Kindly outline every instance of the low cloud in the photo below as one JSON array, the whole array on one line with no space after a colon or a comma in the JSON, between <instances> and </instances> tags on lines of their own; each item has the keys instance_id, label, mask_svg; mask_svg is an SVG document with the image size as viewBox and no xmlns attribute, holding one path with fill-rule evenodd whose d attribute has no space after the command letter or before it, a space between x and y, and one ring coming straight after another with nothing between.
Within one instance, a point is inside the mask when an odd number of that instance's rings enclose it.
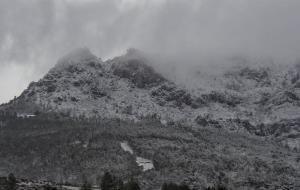
<instances>
[{"instance_id":1,"label":"low cloud","mask_svg":"<svg viewBox=\"0 0 300 190\"><path fill-rule=\"evenodd\" d=\"M153 53L176 55L197 55L201 54L220 55L234 55L238 54L254 56L262 56L288 58L296 58L300 51L300 27L298 23L300 16L300 1L296 0L191 0L0 0L0 85L1 89L0 102L4 102L19 94L30 81L39 79L49 68L53 66L58 58L74 48L85 46L90 48L96 55L105 59L119 54L129 47L135 47Z\"/></svg>"}]
</instances>

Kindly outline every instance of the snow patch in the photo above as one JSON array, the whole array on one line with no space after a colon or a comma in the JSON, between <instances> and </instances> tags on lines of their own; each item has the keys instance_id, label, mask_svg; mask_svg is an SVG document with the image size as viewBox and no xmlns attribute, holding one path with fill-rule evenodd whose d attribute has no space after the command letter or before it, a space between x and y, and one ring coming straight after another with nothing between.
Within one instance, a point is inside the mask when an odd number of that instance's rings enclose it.
<instances>
[{"instance_id":1,"label":"snow patch","mask_svg":"<svg viewBox=\"0 0 300 190\"><path fill-rule=\"evenodd\" d=\"M150 160L145 158L139 157L137 156L136 158L136 162L138 166L142 167L144 172L148 170L150 170L154 168L153 162ZM127 142L121 142L120 144L122 149L125 151L131 153L129 154L134 154L134 152L132 148L131 148Z\"/></svg>"},{"instance_id":2,"label":"snow patch","mask_svg":"<svg viewBox=\"0 0 300 190\"><path fill-rule=\"evenodd\" d=\"M121 142L120 144L122 149L125 151L130 153L133 154L133 150L132 149L128 144L127 142Z\"/></svg>"},{"instance_id":3,"label":"snow patch","mask_svg":"<svg viewBox=\"0 0 300 190\"><path fill-rule=\"evenodd\" d=\"M142 166L143 167L143 171L145 171L150 170L154 168L152 161L141 157L136 157L136 164L137 162L138 166Z\"/></svg>"}]
</instances>

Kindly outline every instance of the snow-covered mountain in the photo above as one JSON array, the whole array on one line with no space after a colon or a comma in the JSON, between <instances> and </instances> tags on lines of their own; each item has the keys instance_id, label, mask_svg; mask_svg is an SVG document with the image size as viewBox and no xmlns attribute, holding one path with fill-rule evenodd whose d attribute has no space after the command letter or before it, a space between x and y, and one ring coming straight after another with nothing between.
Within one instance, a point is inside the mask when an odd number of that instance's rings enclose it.
<instances>
[{"instance_id":1,"label":"snow-covered mountain","mask_svg":"<svg viewBox=\"0 0 300 190\"><path fill-rule=\"evenodd\" d=\"M31 83L21 95L8 103L0 106L0 176L12 172L21 177L38 180L48 180L79 183L84 174L94 184L98 184L98 180L104 171L111 171L126 180L133 175L138 177L144 189L159 189L164 182L169 181L179 182L183 181L196 189L201 189L221 181L232 189L295 189L299 188L300 112L300 65L279 65L266 61L259 62L240 58L224 59L225 65L197 64L193 66L178 66L159 65L159 60L137 50L131 49L124 55L105 61L98 58L85 48L76 50L61 58L53 68L39 81ZM122 147L122 142L128 142L132 148L133 155ZM147 171L139 167L140 162L154 165Z\"/></svg>"},{"instance_id":2,"label":"snow-covered mountain","mask_svg":"<svg viewBox=\"0 0 300 190\"><path fill-rule=\"evenodd\" d=\"M37 82L32 82L26 90L16 99L0 108L20 113L33 113L37 111L48 112L61 112L76 117L82 116L89 117L114 118L136 121L149 117L158 119L164 124L184 123L190 125L220 127L233 131L238 131L263 136L275 137L292 148L300 149L300 68L299 64L285 66L268 63L255 63L245 59L231 59L232 64L219 72L211 73L200 67L196 66L188 70L187 80L181 83L166 76L157 70L151 58L138 50L130 49L126 54L104 62L84 47L73 51L59 60L57 64L41 79Z\"/></svg>"}]
</instances>

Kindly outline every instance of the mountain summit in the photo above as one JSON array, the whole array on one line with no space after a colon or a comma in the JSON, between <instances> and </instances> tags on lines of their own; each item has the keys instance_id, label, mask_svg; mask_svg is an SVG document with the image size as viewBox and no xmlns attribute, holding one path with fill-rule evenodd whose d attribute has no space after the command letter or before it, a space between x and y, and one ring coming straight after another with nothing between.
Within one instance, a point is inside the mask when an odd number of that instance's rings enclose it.
<instances>
[{"instance_id":1,"label":"mountain summit","mask_svg":"<svg viewBox=\"0 0 300 190\"><path fill-rule=\"evenodd\" d=\"M83 64L89 62L98 60L96 56L92 54L90 50L87 48L79 48L77 49L76 49L59 59L55 67L59 67L62 66L66 67L73 64Z\"/></svg>"}]
</instances>

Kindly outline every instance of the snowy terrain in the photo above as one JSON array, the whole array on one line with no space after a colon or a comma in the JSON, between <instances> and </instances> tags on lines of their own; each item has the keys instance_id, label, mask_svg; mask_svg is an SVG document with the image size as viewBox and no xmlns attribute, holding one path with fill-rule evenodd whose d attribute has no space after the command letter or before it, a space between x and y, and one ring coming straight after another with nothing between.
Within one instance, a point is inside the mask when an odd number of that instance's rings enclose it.
<instances>
[{"instance_id":1,"label":"snowy terrain","mask_svg":"<svg viewBox=\"0 0 300 190\"><path fill-rule=\"evenodd\" d=\"M102 118L116 118L136 122L148 118L155 118L165 125L181 124L204 127L208 126L221 127L233 132L239 132L274 138L293 149L298 149L300 142L300 130L299 126L300 112L300 68L299 64L282 65L263 60L250 60L239 58L223 60L231 63L226 65L216 64L213 69L208 66L196 65L190 69L183 70L185 79L176 80L169 75L163 76L164 71L159 72L156 70L157 66L149 56L136 50L131 49L126 54L104 62L95 56L86 47L74 51L60 59L56 65L40 81L31 83L21 96L0 108L24 114L32 114L37 111L46 112L61 112L75 117ZM180 68L174 71L174 75L182 76Z\"/></svg>"}]
</instances>

